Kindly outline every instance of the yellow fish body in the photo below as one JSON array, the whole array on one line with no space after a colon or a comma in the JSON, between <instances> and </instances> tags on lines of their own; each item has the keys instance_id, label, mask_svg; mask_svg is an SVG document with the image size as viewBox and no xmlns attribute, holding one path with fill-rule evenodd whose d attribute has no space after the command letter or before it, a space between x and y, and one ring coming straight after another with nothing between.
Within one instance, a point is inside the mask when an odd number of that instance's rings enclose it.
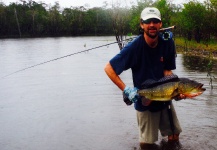
<instances>
[{"instance_id":1,"label":"yellow fish body","mask_svg":"<svg viewBox=\"0 0 217 150\"><path fill-rule=\"evenodd\" d=\"M173 99L181 94L188 98L191 98L199 95L203 93L206 89L201 87L203 86L203 84L193 80L187 79L189 78L177 78L177 80L176 81L172 80L171 81L169 80L165 82L160 82L160 84L158 86L155 82L155 86L150 87L139 90L138 91L139 96L145 97L146 99L158 101L169 101Z\"/></svg>"}]
</instances>

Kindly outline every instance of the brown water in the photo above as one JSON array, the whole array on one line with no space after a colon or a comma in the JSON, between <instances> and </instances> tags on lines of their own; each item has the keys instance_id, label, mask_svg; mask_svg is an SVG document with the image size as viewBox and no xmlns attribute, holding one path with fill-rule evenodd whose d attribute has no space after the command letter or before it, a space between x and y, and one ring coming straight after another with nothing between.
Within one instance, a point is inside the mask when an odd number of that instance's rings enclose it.
<instances>
[{"instance_id":1,"label":"brown water","mask_svg":"<svg viewBox=\"0 0 217 150\"><path fill-rule=\"evenodd\" d=\"M138 131L136 119L136 113L133 106L126 106L122 99L121 91L116 87L112 83L105 74L103 69L105 64L119 51L117 44L97 49L69 57L20 72L12 75L0 80L0 149L3 150L106 150L138 150ZM207 62L201 58L178 55L177 60L177 70L174 72L181 77L187 77L202 82L207 89L204 94L194 99L188 99L180 101L174 103L183 131L180 136L180 143L175 145L168 144L159 134L159 141L160 149L185 150L217 150L217 145L216 141L217 137L217 80L213 81L214 90L211 90L205 67ZM52 59L105 44L111 43L115 41L115 37L62 37L60 38L13 39L0 40L0 77L5 76L15 71ZM127 85L132 85L131 75L129 70L120 75ZM217 67L214 67L215 72L214 76L217 77L216 71Z\"/></svg>"}]
</instances>

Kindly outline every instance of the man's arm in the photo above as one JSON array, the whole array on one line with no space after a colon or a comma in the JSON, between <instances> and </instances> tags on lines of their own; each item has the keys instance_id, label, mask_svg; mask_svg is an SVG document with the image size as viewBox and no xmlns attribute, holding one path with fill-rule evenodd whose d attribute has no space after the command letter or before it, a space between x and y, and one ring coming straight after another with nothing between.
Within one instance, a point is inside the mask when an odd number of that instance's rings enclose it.
<instances>
[{"instance_id":1,"label":"man's arm","mask_svg":"<svg viewBox=\"0 0 217 150\"><path fill-rule=\"evenodd\" d=\"M113 83L117 85L123 92L124 94L130 101L136 103L134 102L138 101L138 97L139 98L137 93L138 89L135 87L131 88L125 85L124 83L116 73L110 63L108 63L105 67L105 69L104 69L109 78L113 81ZM130 102L124 100L127 105L129 105L132 103L128 103Z\"/></svg>"},{"instance_id":2,"label":"man's arm","mask_svg":"<svg viewBox=\"0 0 217 150\"><path fill-rule=\"evenodd\" d=\"M123 92L126 86L122 80L120 78L115 72L110 63L107 63L104 69L109 78L113 81L113 83L117 85Z\"/></svg>"},{"instance_id":3,"label":"man's arm","mask_svg":"<svg viewBox=\"0 0 217 150\"><path fill-rule=\"evenodd\" d=\"M172 75L174 73L170 70L164 70L164 76Z\"/></svg>"}]
</instances>

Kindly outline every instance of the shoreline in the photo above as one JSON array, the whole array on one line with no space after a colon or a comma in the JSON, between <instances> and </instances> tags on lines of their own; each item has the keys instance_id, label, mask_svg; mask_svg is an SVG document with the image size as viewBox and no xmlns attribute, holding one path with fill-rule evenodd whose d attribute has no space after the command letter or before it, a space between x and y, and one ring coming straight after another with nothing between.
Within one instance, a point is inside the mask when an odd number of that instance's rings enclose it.
<instances>
[{"instance_id":1,"label":"shoreline","mask_svg":"<svg viewBox=\"0 0 217 150\"><path fill-rule=\"evenodd\" d=\"M212 51L199 49L188 48L188 49L187 51L183 50L184 48L184 46L178 45L176 45L177 54L178 53L183 54L191 56L192 55L202 57L209 59L210 52L211 54L211 59L216 60L217 60L217 51L215 50L210 50Z\"/></svg>"}]
</instances>

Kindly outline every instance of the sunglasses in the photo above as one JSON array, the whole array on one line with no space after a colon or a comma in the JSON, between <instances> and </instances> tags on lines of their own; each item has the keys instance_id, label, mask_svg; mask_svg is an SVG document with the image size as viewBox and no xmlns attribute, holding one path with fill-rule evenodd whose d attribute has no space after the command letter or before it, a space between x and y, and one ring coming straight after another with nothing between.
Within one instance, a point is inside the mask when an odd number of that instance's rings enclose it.
<instances>
[{"instance_id":1,"label":"sunglasses","mask_svg":"<svg viewBox=\"0 0 217 150\"><path fill-rule=\"evenodd\" d=\"M142 20L141 18L141 22L145 24L150 24L152 21L155 25L156 24L161 22L161 20L154 18L150 18L152 19Z\"/></svg>"}]
</instances>

